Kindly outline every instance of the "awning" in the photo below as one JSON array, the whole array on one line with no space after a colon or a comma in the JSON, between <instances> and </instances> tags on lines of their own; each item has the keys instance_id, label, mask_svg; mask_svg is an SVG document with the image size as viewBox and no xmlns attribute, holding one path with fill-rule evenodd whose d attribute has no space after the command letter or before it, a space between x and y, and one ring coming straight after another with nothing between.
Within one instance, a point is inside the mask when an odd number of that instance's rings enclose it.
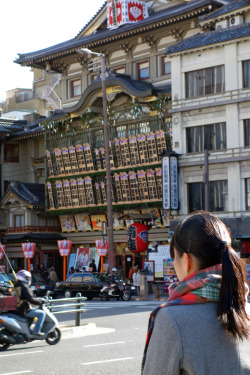
<instances>
[{"instance_id":1,"label":"awning","mask_svg":"<svg viewBox=\"0 0 250 375\"><path fill-rule=\"evenodd\" d=\"M32 233L22 233L10 234L6 234L4 237L4 242L23 241L34 241L38 240L42 241L46 240L47 241L52 241L63 240L65 237L58 233L47 233L49 232L41 233L36 233L30 232Z\"/></svg>"}]
</instances>

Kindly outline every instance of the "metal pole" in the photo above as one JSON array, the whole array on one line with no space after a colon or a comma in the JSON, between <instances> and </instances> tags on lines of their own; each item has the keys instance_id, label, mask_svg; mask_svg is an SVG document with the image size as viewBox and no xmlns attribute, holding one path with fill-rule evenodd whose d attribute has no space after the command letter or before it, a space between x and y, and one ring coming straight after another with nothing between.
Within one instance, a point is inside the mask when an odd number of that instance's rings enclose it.
<instances>
[{"instance_id":1,"label":"metal pole","mask_svg":"<svg viewBox=\"0 0 250 375\"><path fill-rule=\"evenodd\" d=\"M109 131L109 126L107 112L107 107L106 84L106 79L105 74L106 70L105 61L105 55L101 53L101 73L102 81L103 103L104 129L105 154L106 172L107 199L107 208L108 230L109 251L108 255L110 271L115 265L114 243L113 220L112 205L111 182L110 158L110 153L109 138L110 140Z\"/></svg>"},{"instance_id":2,"label":"metal pole","mask_svg":"<svg viewBox=\"0 0 250 375\"><path fill-rule=\"evenodd\" d=\"M204 149L204 170L205 168L204 174L205 192L205 210L208 211L209 211L209 162L208 158L209 156L207 148L205 151Z\"/></svg>"},{"instance_id":3,"label":"metal pole","mask_svg":"<svg viewBox=\"0 0 250 375\"><path fill-rule=\"evenodd\" d=\"M76 312L75 317L75 326L80 326L80 321L81 315L80 317L81 312L79 311L80 312ZM77 300L76 304L77 303L76 309L78 310L78 309L80 310L81 309L80 302L82 302L82 300ZM76 295L76 297L81 297L81 293L79 291Z\"/></svg>"}]
</instances>

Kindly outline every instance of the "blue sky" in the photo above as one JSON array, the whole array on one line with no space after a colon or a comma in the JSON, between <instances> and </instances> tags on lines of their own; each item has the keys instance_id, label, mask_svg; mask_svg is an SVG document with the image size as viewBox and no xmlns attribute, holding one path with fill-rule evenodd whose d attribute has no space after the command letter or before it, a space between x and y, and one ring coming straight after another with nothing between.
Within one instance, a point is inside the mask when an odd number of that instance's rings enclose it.
<instances>
[{"instance_id":1,"label":"blue sky","mask_svg":"<svg viewBox=\"0 0 250 375\"><path fill-rule=\"evenodd\" d=\"M13 62L18 56L18 53L26 53L48 47L75 37L82 28L92 17L98 10L104 2L104 0L52 0L44 2L39 2L32 0L10 0L1 2L1 15L0 32L1 38L0 81L0 102L6 98L5 91L17 88L31 88L33 76L29 68L25 68Z\"/></svg>"}]
</instances>

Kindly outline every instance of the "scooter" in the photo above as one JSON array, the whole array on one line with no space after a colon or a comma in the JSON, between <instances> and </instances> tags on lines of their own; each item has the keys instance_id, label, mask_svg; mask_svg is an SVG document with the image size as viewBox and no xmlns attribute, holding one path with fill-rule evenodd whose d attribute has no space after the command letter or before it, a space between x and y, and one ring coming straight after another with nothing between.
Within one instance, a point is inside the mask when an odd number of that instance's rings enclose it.
<instances>
[{"instance_id":1,"label":"scooter","mask_svg":"<svg viewBox=\"0 0 250 375\"><path fill-rule=\"evenodd\" d=\"M46 315L42 330L43 335L37 335L31 331L30 327L33 321L33 318L26 318L12 312L5 312L0 315L0 351L7 350L10 345L21 344L27 343L36 340L45 340L49 345L53 345L57 344L60 340L61 336L61 332L58 327L58 322L54 315L50 311L44 304L40 307L45 311Z\"/></svg>"},{"instance_id":2,"label":"scooter","mask_svg":"<svg viewBox=\"0 0 250 375\"><path fill-rule=\"evenodd\" d=\"M106 301L112 298L116 298L118 300L122 299L124 301L129 301L131 298L131 289L135 289L135 287L131 286L128 285L121 280L117 283L109 285L105 285L101 290L99 296L102 300Z\"/></svg>"}]
</instances>

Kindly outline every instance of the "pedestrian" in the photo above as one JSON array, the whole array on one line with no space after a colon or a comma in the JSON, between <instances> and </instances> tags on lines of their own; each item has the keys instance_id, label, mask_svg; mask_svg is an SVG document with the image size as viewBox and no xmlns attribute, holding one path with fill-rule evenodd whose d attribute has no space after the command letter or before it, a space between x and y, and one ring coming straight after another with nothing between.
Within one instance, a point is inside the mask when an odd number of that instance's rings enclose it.
<instances>
[{"instance_id":1,"label":"pedestrian","mask_svg":"<svg viewBox=\"0 0 250 375\"><path fill-rule=\"evenodd\" d=\"M134 273L138 270L138 266L139 267L137 263L134 263L134 264L133 268L132 266L129 272L128 279L129 279L132 284L133 282L133 273Z\"/></svg>"},{"instance_id":2,"label":"pedestrian","mask_svg":"<svg viewBox=\"0 0 250 375\"><path fill-rule=\"evenodd\" d=\"M41 263L40 271L41 275L44 280L44 281L48 282L49 280L49 273L47 269L44 264L45 263Z\"/></svg>"},{"instance_id":3,"label":"pedestrian","mask_svg":"<svg viewBox=\"0 0 250 375\"><path fill-rule=\"evenodd\" d=\"M136 295L139 296L140 296L140 276L141 274L139 268L138 268L136 272L134 272L132 277L133 279L133 284L136 288Z\"/></svg>"},{"instance_id":4,"label":"pedestrian","mask_svg":"<svg viewBox=\"0 0 250 375\"><path fill-rule=\"evenodd\" d=\"M177 227L170 245L170 252L179 282L174 284L170 288L170 296L167 302L156 308L150 315L147 338L142 365L142 375L174 374L201 375L207 374L234 375L250 375L250 307L247 301L248 289L245 283L240 263L240 259L231 246L231 239L228 229L222 221L210 213L201 211L193 214L184 219Z\"/></svg>"},{"instance_id":5,"label":"pedestrian","mask_svg":"<svg viewBox=\"0 0 250 375\"><path fill-rule=\"evenodd\" d=\"M74 272L75 271L73 266L71 266L69 271L69 275L73 274Z\"/></svg>"},{"instance_id":6,"label":"pedestrian","mask_svg":"<svg viewBox=\"0 0 250 375\"><path fill-rule=\"evenodd\" d=\"M50 280L55 283L59 280L58 279L57 274L53 266L52 268L51 266L50 270L49 275Z\"/></svg>"},{"instance_id":7,"label":"pedestrian","mask_svg":"<svg viewBox=\"0 0 250 375\"><path fill-rule=\"evenodd\" d=\"M92 261L89 265L89 271L92 272L96 272L96 268L95 259L92 259Z\"/></svg>"}]
</instances>

